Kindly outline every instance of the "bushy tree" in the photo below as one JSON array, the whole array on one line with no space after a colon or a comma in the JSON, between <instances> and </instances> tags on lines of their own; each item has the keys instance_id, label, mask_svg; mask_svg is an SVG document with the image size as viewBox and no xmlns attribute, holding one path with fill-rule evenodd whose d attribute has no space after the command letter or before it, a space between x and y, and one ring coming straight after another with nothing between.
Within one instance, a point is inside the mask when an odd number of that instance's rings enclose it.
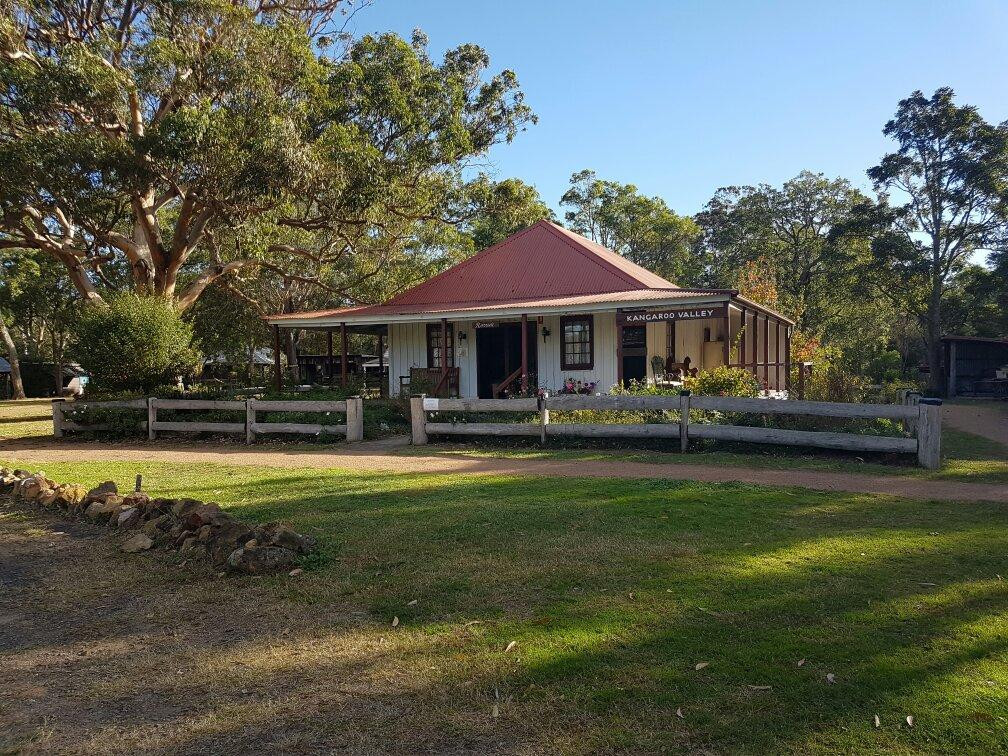
<instances>
[{"instance_id":1,"label":"bushy tree","mask_svg":"<svg viewBox=\"0 0 1008 756\"><path fill-rule=\"evenodd\" d=\"M865 279L878 281L877 291L892 298L915 315L923 331L932 390L941 390L943 371L941 342L944 304L951 288L977 250L1003 248L1006 243L1006 219L1008 215L1008 123L995 127L983 119L975 107L956 105L952 88L941 87L929 98L918 90L899 103L895 116L885 126L882 132L896 142L897 148L867 171L881 197L878 205L862 207L862 214L875 229L873 264L865 268Z\"/></svg>"},{"instance_id":2,"label":"bushy tree","mask_svg":"<svg viewBox=\"0 0 1008 756\"><path fill-rule=\"evenodd\" d=\"M482 178L473 184L473 201L477 204L473 217L465 225L465 229L472 239L475 252L495 244L543 219L554 220L554 214L541 198L536 188L513 177L494 183Z\"/></svg>"},{"instance_id":3,"label":"bushy tree","mask_svg":"<svg viewBox=\"0 0 1008 756\"><path fill-rule=\"evenodd\" d=\"M641 195L635 186L599 179L593 170L584 170L572 175L570 187L561 199L561 204L569 208L565 214L566 226L676 283L687 285L699 275L694 248L700 230L691 218L680 216L673 212L661 198Z\"/></svg>"},{"instance_id":4,"label":"bushy tree","mask_svg":"<svg viewBox=\"0 0 1008 756\"><path fill-rule=\"evenodd\" d=\"M412 249L420 226L432 222L454 223L467 204L463 168L498 142L511 140L533 117L510 70L486 77L489 60L484 50L469 43L448 51L439 63L430 59L421 33L408 42L390 34L334 45L333 17L349 3L338 0L304 3L293 0L114 0L100 3L11 1L0 18L0 220L5 235L0 246L37 249L58 259L86 302L99 303L109 289L161 296L184 311L214 282L265 269L291 292L297 284L326 291L329 303L352 302L357 283L380 275L399 254Z\"/></svg>"},{"instance_id":5,"label":"bushy tree","mask_svg":"<svg viewBox=\"0 0 1008 756\"><path fill-rule=\"evenodd\" d=\"M203 359L193 346L193 329L165 298L124 293L107 297L105 307L84 308L77 326L73 353L97 389L108 391L137 390L147 391L176 377L193 375Z\"/></svg>"},{"instance_id":6,"label":"bushy tree","mask_svg":"<svg viewBox=\"0 0 1008 756\"><path fill-rule=\"evenodd\" d=\"M736 284L738 271L756 262L765 275L772 278L779 296L778 309L793 316L805 332L821 337L830 329L847 326L855 300L839 293L854 288L856 263L868 255L868 241L849 235L839 238L830 235L834 227L844 222L852 208L866 198L844 179L830 179L821 174L804 171L778 188L768 185L720 188L696 219L703 231L705 255L704 284L726 288Z\"/></svg>"}]
</instances>

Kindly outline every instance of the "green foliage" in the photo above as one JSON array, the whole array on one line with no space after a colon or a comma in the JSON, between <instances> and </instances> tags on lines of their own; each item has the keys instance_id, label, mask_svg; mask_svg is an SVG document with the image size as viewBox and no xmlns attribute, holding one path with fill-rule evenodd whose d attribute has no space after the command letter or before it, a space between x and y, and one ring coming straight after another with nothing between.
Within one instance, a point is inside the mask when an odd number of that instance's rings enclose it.
<instances>
[{"instance_id":1,"label":"green foliage","mask_svg":"<svg viewBox=\"0 0 1008 756\"><path fill-rule=\"evenodd\" d=\"M896 349L888 349L877 353L868 364L866 371L866 377L883 383L890 383L898 381L903 372L903 361L902 356Z\"/></svg>"},{"instance_id":2,"label":"green foliage","mask_svg":"<svg viewBox=\"0 0 1008 756\"><path fill-rule=\"evenodd\" d=\"M553 212L540 197L535 187L513 178L494 183L482 176L476 181L472 182L470 190L479 207L475 216L467 225L476 251L484 249L495 244L543 219L553 220Z\"/></svg>"},{"instance_id":3,"label":"green foliage","mask_svg":"<svg viewBox=\"0 0 1008 756\"><path fill-rule=\"evenodd\" d=\"M432 61L422 33L407 41L392 33L333 44L331 17L356 5L352 1L229 3L215 1L79 5L69 0L42 3L14 0L0 17L0 86L5 94L0 105L0 228L13 239L56 258L84 298L99 302L107 287L162 295L186 309L217 279L248 284L246 293L270 309L306 307L324 291L328 300L359 299L362 283L387 277L396 285L404 277L400 265L423 264L442 255L430 246L472 210L463 167L535 121L512 70L489 74L489 55L478 46L464 43Z\"/></svg>"},{"instance_id":4,"label":"green foliage","mask_svg":"<svg viewBox=\"0 0 1008 756\"><path fill-rule=\"evenodd\" d=\"M636 186L598 179L594 171L584 170L572 175L569 189L561 199L561 204L570 208L564 215L569 228L623 255L632 261L674 282L688 282L700 276L701 268L693 248L700 234L697 224L690 218L676 215L660 197L649 198L639 194Z\"/></svg>"},{"instance_id":5,"label":"green foliage","mask_svg":"<svg viewBox=\"0 0 1008 756\"><path fill-rule=\"evenodd\" d=\"M679 423L680 413L676 410L576 410L574 411L551 411L549 421L559 423L602 424L648 424ZM662 388L639 381L629 381L622 384L614 385L608 394L616 396L644 396L677 395L678 391ZM599 444L594 439L564 439L565 446L569 442L590 446Z\"/></svg>"},{"instance_id":6,"label":"green foliage","mask_svg":"<svg viewBox=\"0 0 1008 756\"><path fill-rule=\"evenodd\" d=\"M217 284L209 287L185 314L186 320L192 323L195 342L207 357L224 357L228 364L242 369L248 365L250 351L268 344L270 340L269 330L262 319L261 313L247 301L222 285Z\"/></svg>"},{"instance_id":7,"label":"green foliage","mask_svg":"<svg viewBox=\"0 0 1008 756\"><path fill-rule=\"evenodd\" d=\"M867 395L869 387L868 381L863 377L850 373L840 366L832 363L821 363L813 365L811 376L806 377L805 399L813 401L836 402L863 402Z\"/></svg>"},{"instance_id":8,"label":"green foliage","mask_svg":"<svg viewBox=\"0 0 1008 756\"><path fill-rule=\"evenodd\" d=\"M919 89L900 102L895 115L885 126L883 133L896 142L896 149L867 171L881 197L879 204L863 208L856 219L873 234L873 261L863 269L865 280L874 283L878 294L891 298L918 319L925 339L932 388L940 390L943 376L941 342L944 304L952 281L962 274L972 254L978 250L1002 247L1008 231L1008 124L993 126L984 120L975 107L955 105L953 89L941 86L929 99ZM906 200L901 206L891 201Z\"/></svg>"},{"instance_id":9,"label":"green foliage","mask_svg":"<svg viewBox=\"0 0 1008 756\"><path fill-rule=\"evenodd\" d=\"M145 391L175 377L195 374L202 359L192 344L192 326L183 320L171 303L161 297L141 297L130 293L108 298L107 306L87 308L82 312L76 327L76 340L72 352L96 386L103 390L116 391L133 389Z\"/></svg>"},{"instance_id":10,"label":"green foliage","mask_svg":"<svg viewBox=\"0 0 1008 756\"><path fill-rule=\"evenodd\" d=\"M735 367L720 366L708 371L701 371L695 376L689 376L683 382L683 388L699 395L710 396L754 397L760 396L762 388L761 384L751 371Z\"/></svg>"}]
</instances>

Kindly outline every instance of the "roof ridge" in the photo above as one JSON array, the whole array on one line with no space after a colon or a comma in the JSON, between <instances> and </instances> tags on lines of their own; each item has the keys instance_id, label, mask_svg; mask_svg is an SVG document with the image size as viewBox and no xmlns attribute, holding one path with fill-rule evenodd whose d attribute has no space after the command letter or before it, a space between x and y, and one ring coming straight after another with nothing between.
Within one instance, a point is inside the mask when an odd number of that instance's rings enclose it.
<instances>
[{"instance_id":1,"label":"roof ridge","mask_svg":"<svg viewBox=\"0 0 1008 756\"><path fill-rule=\"evenodd\" d=\"M605 258L600 252L584 245L578 244L572 236L583 240L589 244L596 246L605 252L619 258L628 264L639 268L645 273L663 281L676 290L681 287L613 250L572 230L550 221L545 221L548 225L551 232L573 249L595 261L607 270L613 272L625 281L647 288L670 288L663 286L657 287L644 281Z\"/></svg>"},{"instance_id":2,"label":"roof ridge","mask_svg":"<svg viewBox=\"0 0 1008 756\"><path fill-rule=\"evenodd\" d=\"M414 285L395 295L381 304L394 304L396 299L445 276L449 273L467 267L473 262L493 251L504 244L524 235L531 230L542 221L537 222L521 230L457 263L427 279Z\"/></svg>"}]
</instances>

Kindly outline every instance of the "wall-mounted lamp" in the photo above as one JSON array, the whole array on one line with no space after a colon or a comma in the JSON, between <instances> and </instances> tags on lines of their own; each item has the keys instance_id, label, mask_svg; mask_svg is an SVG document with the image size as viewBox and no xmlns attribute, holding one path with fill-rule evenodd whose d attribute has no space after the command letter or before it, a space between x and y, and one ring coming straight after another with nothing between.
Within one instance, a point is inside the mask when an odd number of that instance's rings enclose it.
<instances>
[{"instance_id":1,"label":"wall-mounted lamp","mask_svg":"<svg viewBox=\"0 0 1008 756\"><path fill-rule=\"evenodd\" d=\"M542 329L542 335L544 342L545 342L550 335L550 332L548 328L544 327Z\"/></svg>"},{"instance_id":2,"label":"wall-mounted lamp","mask_svg":"<svg viewBox=\"0 0 1008 756\"><path fill-rule=\"evenodd\" d=\"M467 339L467 333L463 331L459 331L458 334L458 340L461 341L466 341Z\"/></svg>"}]
</instances>

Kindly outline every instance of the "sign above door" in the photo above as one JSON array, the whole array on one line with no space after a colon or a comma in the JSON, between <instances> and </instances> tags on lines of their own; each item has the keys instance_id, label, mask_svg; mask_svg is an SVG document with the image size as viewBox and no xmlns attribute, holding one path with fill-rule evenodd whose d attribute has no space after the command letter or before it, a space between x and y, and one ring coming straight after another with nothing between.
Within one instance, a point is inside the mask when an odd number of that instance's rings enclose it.
<instances>
[{"instance_id":1,"label":"sign above door","mask_svg":"<svg viewBox=\"0 0 1008 756\"><path fill-rule=\"evenodd\" d=\"M727 307L719 307L693 308L684 308L649 311L619 312L616 319L617 325L639 325L654 322L667 322L671 321L722 318L727 314Z\"/></svg>"}]
</instances>

